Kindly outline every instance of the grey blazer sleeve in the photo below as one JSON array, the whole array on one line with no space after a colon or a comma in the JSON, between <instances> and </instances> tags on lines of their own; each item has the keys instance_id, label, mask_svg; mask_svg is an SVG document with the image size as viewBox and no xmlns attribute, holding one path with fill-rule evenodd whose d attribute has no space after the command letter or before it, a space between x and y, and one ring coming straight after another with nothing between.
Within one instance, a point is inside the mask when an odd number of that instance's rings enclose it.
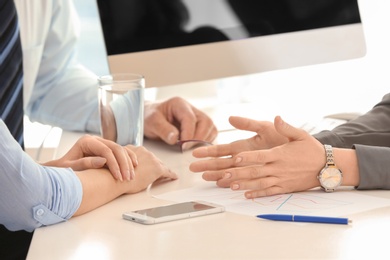
<instances>
[{"instance_id":1,"label":"grey blazer sleeve","mask_svg":"<svg viewBox=\"0 0 390 260\"><path fill-rule=\"evenodd\" d=\"M355 147L358 159L358 163L360 174L360 183L357 189L390 189L390 148L386 147L372 146L359 145L355 145Z\"/></svg>"},{"instance_id":2,"label":"grey blazer sleeve","mask_svg":"<svg viewBox=\"0 0 390 260\"><path fill-rule=\"evenodd\" d=\"M357 118L337 127L331 131L323 131L313 136L324 144L329 144L335 147L346 148L352 148L356 149L358 159L360 179L360 183L357 189L390 189L390 93L383 97L382 101L375 106L367 113Z\"/></svg>"},{"instance_id":3,"label":"grey blazer sleeve","mask_svg":"<svg viewBox=\"0 0 390 260\"><path fill-rule=\"evenodd\" d=\"M337 127L331 131L323 131L313 136L321 142L330 144L335 147L346 148L350 148L355 144L362 144L366 145L390 147L390 93L383 97L382 101L375 106L367 113L357 118Z\"/></svg>"}]
</instances>

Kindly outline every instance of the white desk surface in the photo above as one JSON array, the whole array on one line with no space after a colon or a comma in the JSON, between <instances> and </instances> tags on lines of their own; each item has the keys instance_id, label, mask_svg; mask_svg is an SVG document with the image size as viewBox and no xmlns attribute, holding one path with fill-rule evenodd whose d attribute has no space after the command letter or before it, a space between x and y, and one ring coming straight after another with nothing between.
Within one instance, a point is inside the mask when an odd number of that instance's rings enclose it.
<instances>
[{"instance_id":1,"label":"white desk surface","mask_svg":"<svg viewBox=\"0 0 390 260\"><path fill-rule=\"evenodd\" d=\"M294 259L388 259L389 255L386 234L390 229L390 207L350 215L354 222L350 225L308 224L262 221L254 217L227 212L219 214L148 226L127 221L122 219L122 213L126 211L168 204L172 202L155 199L152 195L187 187L205 184L200 175L189 171L188 166L193 159L190 152L181 153L162 143L145 140L145 145L180 175L178 180L153 187L149 190L136 194L123 196L87 214L73 218L66 223L36 229L27 259ZM390 191L351 191L358 193L381 197L390 198ZM72 144L79 134L64 132L63 141ZM220 134L218 142L224 142L232 139L232 131Z\"/></svg>"}]
</instances>

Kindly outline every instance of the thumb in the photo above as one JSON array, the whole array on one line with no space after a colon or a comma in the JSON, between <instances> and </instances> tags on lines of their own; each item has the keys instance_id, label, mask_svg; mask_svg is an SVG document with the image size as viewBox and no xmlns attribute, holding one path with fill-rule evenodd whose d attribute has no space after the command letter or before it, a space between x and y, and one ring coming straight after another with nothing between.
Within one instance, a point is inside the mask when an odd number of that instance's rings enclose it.
<instances>
[{"instance_id":1,"label":"thumb","mask_svg":"<svg viewBox=\"0 0 390 260\"><path fill-rule=\"evenodd\" d=\"M157 113L151 118L145 119L144 133L145 137L152 139L160 139L166 143L171 145L175 144L178 140L179 136L179 130L173 125L169 122L167 120L161 113Z\"/></svg>"},{"instance_id":2,"label":"thumb","mask_svg":"<svg viewBox=\"0 0 390 260\"><path fill-rule=\"evenodd\" d=\"M274 126L278 133L284 136L290 140L288 141L295 141L304 139L304 138L307 134L304 130L294 127L285 122L280 116L276 116L274 120Z\"/></svg>"},{"instance_id":3,"label":"thumb","mask_svg":"<svg viewBox=\"0 0 390 260\"><path fill-rule=\"evenodd\" d=\"M95 169L102 168L105 164L107 160L105 158L101 157L86 157L79 159L69 162L69 167L70 167L74 170L78 171L80 170Z\"/></svg>"},{"instance_id":4,"label":"thumb","mask_svg":"<svg viewBox=\"0 0 390 260\"><path fill-rule=\"evenodd\" d=\"M160 138L166 143L171 145L176 144L179 138L179 132L177 128L173 125L168 122L168 121L165 120L158 125L156 136L157 134L159 138Z\"/></svg>"},{"instance_id":5,"label":"thumb","mask_svg":"<svg viewBox=\"0 0 390 260\"><path fill-rule=\"evenodd\" d=\"M107 160L106 158L100 157L87 157L85 158L87 162L89 161L91 165L91 168L101 168L106 164Z\"/></svg>"}]
</instances>

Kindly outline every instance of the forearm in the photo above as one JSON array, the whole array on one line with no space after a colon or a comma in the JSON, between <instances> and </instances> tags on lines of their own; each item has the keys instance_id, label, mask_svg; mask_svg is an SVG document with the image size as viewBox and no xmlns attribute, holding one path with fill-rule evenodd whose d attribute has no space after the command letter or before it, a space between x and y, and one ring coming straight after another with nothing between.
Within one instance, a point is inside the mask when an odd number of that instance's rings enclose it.
<instances>
[{"instance_id":1,"label":"forearm","mask_svg":"<svg viewBox=\"0 0 390 260\"><path fill-rule=\"evenodd\" d=\"M115 180L107 169L95 169L89 170L76 172L76 174L79 178L82 185L83 194L81 203L79 209L75 212L74 216L82 215L83 214L101 206L113 200L121 195L126 193L129 188L129 182L125 181L123 182Z\"/></svg>"},{"instance_id":2,"label":"forearm","mask_svg":"<svg viewBox=\"0 0 390 260\"><path fill-rule=\"evenodd\" d=\"M72 131L76 131L100 133L100 122L98 110L98 104L96 76L87 71L81 67L77 66L70 66L63 69L62 74L50 80L50 84L46 82L44 77L38 79L34 87L34 91L32 94L26 109L26 112L32 121L37 121L42 123L60 127L65 130ZM80 112L69 110L70 106Z\"/></svg>"}]
</instances>

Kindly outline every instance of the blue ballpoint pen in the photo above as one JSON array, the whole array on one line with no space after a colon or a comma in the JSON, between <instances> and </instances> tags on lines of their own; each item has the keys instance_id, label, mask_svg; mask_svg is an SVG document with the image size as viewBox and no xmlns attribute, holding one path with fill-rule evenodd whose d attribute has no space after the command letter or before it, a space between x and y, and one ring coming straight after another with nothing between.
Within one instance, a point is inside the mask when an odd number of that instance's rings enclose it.
<instances>
[{"instance_id":1,"label":"blue ballpoint pen","mask_svg":"<svg viewBox=\"0 0 390 260\"><path fill-rule=\"evenodd\" d=\"M257 215L258 218L266 219L270 220L279 221L302 222L320 223L335 224L347 224L353 222L347 218L327 217L316 216L294 215L272 214L263 214L261 215Z\"/></svg>"}]
</instances>

